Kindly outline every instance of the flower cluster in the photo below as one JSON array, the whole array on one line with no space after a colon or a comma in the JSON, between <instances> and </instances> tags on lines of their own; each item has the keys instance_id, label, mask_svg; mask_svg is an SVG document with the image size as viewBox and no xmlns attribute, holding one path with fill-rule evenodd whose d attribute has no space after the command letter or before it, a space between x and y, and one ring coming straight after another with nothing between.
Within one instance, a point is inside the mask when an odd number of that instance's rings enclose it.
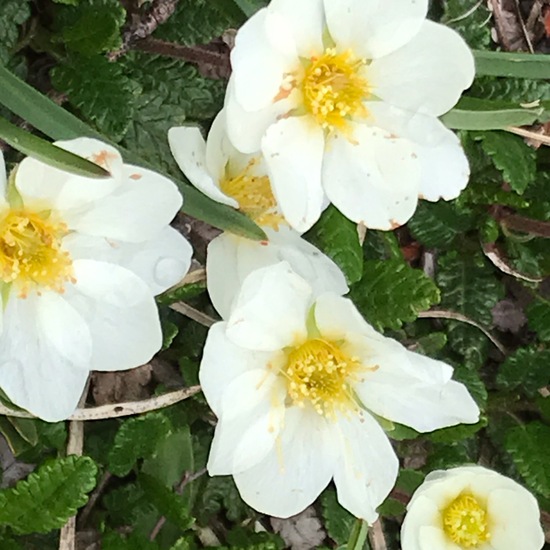
<instances>
[{"instance_id":1,"label":"flower cluster","mask_svg":"<svg viewBox=\"0 0 550 550\"><path fill-rule=\"evenodd\" d=\"M452 379L453 367L410 350L377 332L346 297L349 285L338 265L303 237L330 203L352 221L368 229L392 230L411 218L419 200L455 199L468 182L469 166L458 138L437 119L454 105L475 76L472 54L456 32L426 19L428 0L274 0L240 28L231 57L233 69L224 104L205 141L199 127L172 127L167 138L178 165L193 185L213 200L240 210L261 227L267 239L259 242L224 232L208 244L206 267L208 293L222 320L211 327L203 352L199 376L204 395L218 420L208 462L210 475L232 475L243 499L258 511L284 519L307 508L333 479L341 506L371 524L396 481L400 464L386 433L400 423L420 432L479 421L480 410L464 384ZM7 178L3 164L0 170L0 277L3 327L0 336L0 387L15 404L50 422L71 416L91 371L125 370L147 362L161 347L161 329L154 297L180 281L190 266L192 251L187 241L169 225L183 201L173 182L147 169L124 164L117 150L96 140L82 138L57 144L107 169L111 177L98 181L70 174L27 157ZM502 550L510 548L540 549L542 542L535 498L513 481L479 466L432 473L411 500L401 536L404 550Z\"/></svg>"}]
</instances>

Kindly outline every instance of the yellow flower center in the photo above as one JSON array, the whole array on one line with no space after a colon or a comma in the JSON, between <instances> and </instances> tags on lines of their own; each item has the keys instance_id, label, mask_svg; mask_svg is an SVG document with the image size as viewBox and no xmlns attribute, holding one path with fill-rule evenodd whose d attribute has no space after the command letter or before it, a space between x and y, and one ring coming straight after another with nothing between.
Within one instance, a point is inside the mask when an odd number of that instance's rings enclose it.
<instances>
[{"instance_id":1,"label":"yellow flower center","mask_svg":"<svg viewBox=\"0 0 550 550\"><path fill-rule=\"evenodd\" d=\"M279 224L283 221L283 217L278 211L277 202L273 194L269 178L267 175L259 176L253 174L253 168L257 161L253 159L248 164L240 173L233 177L227 177L222 180L220 184L221 191L237 201L241 210L259 225L270 226L277 230Z\"/></svg>"},{"instance_id":2,"label":"yellow flower center","mask_svg":"<svg viewBox=\"0 0 550 550\"><path fill-rule=\"evenodd\" d=\"M305 74L302 84L303 98L306 110L310 113L323 128L345 130L351 118L364 118L369 114L363 103L370 95L370 88L366 79L359 74L360 68L366 64L365 60L356 58L350 50L338 54L334 48L328 48L321 56L312 58L311 63L305 70Z\"/></svg>"},{"instance_id":3,"label":"yellow flower center","mask_svg":"<svg viewBox=\"0 0 550 550\"><path fill-rule=\"evenodd\" d=\"M453 542L465 548L475 547L489 540L490 536L488 528L488 519L486 509L480 504L476 498L471 495L465 494L459 496L454 500L450 504L444 511L443 516L443 521L444 531Z\"/></svg>"},{"instance_id":4,"label":"yellow flower center","mask_svg":"<svg viewBox=\"0 0 550 550\"><path fill-rule=\"evenodd\" d=\"M318 413L332 419L337 410L346 411L356 406L350 383L357 380L358 375L363 369L357 358L349 356L341 350L337 343L331 342L318 338L311 338L288 352L286 365L282 368L282 375L287 379L288 395L296 406L305 407L306 403L311 404Z\"/></svg>"},{"instance_id":5,"label":"yellow flower center","mask_svg":"<svg viewBox=\"0 0 550 550\"><path fill-rule=\"evenodd\" d=\"M24 209L10 209L0 215L0 279L7 284L13 283L18 287L20 297L26 297L31 289L45 289L60 292L64 292L64 284L68 281L74 282L71 258L68 253L61 248L61 240L68 232L65 223L52 220L50 212L34 212Z\"/></svg>"}]
</instances>

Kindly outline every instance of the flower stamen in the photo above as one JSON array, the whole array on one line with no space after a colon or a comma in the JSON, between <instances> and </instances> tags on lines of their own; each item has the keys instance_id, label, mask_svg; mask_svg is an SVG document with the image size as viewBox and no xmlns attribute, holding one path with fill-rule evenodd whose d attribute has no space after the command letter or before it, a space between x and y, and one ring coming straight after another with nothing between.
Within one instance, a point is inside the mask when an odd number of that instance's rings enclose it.
<instances>
[{"instance_id":1,"label":"flower stamen","mask_svg":"<svg viewBox=\"0 0 550 550\"><path fill-rule=\"evenodd\" d=\"M476 547L490 539L490 533L488 527L488 519L486 510L478 501L474 496L467 494L462 494L450 503L444 511L443 516L443 521L444 531L453 542L465 548L469 548Z\"/></svg>"},{"instance_id":2,"label":"flower stamen","mask_svg":"<svg viewBox=\"0 0 550 550\"><path fill-rule=\"evenodd\" d=\"M0 215L0 278L4 283L15 284L18 289L20 297L26 297L31 289L44 289L63 293L66 281L74 282L72 263L69 253L63 250L61 246L61 240L68 232L67 226L62 222L52 221L50 212L38 213L23 209L11 209Z\"/></svg>"},{"instance_id":3,"label":"flower stamen","mask_svg":"<svg viewBox=\"0 0 550 550\"><path fill-rule=\"evenodd\" d=\"M363 103L371 94L369 85L366 79L359 74L361 67L367 64L365 60L356 58L351 50L339 53L333 48L328 48L321 56L311 58L311 63L305 70L305 74L302 84L303 101L306 109L325 130L346 130L350 119L357 118L365 118L369 115Z\"/></svg>"}]
</instances>

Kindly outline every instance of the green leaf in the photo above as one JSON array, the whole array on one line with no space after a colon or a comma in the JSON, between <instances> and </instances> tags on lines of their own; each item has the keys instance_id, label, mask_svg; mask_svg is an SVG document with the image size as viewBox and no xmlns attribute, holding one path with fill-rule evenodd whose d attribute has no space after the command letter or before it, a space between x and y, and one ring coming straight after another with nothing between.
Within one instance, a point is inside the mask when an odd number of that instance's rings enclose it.
<instances>
[{"instance_id":1,"label":"green leaf","mask_svg":"<svg viewBox=\"0 0 550 550\"><path fill-rule=\"evenodd\" d=\"M527 347L519 349L511 355L506 358L505 362L501 365L497 375L497 383L500 389L513 390L521 386L529 396L534 396L538 389L550 384L550 350L546 349L538 349L534 347Z\"/></svg>"},{"instance_id":2,"label":"green leaf","mask_svg":"<svg viewBox=\"0 0 550 550\"><path fill-rule=\"evenodd\" d=\"M550 60L548 56L543 54L519 53L515 53L474 50L474 54L476 66L476 75L482 75L525 78L536 79L550 79Z\"/></svg>"},{"instance_id":3,"label":"green leaf","mask_svg":"<svg viewBox=\"0 0 550 550\"><path fill-rule=\"evenodd\" d=\"M227 476L223 477L214 477L207 479L203 489L195 506L195 513L198 520L201 524L205 524L214 516L224 510L228 519L234 522L239 522L251 515L251 511L241 498L232 477Z\"/></svg>"},{"instance_id":4,"label":"green leaf","mask_svg":"<svg viewBox=\"0 0 550 550\"><path fill-rule=\"evenodd\" d=\"M536 175L536 152L526 144L524 140L518 136L503 132L489 132L480 134L475 137L480 140L484 151L491 159L497 169L501 171L505 180L517 194L521 194L525 191L527 187L535 181Z\"/></svg>"},{"instance_id":5,"label":"green leaf","mask_svg":"<svg viewBox=\"0 0 550 550\"><path fill-rule=\"evenodd\" d=\"M453 379L464 384L480 408L484 408L487 402L488 394L486 387L479 374L476 369L468 368L464 363L454 368Z\"/></svg>"},{"instance_id":6,"label":"green leaf","mask_svg":"<svg viewBox=\"0 0 550 550\"><path fill-rule=\"evenodd\" d=\"M0 524L9 525L16 533L45 533L63 526L69 518L75 515L76 511L87 502L87 493L94 488L96 481L97 467L90 457L69 456L65 458L47 462L25 480L18 482L14 488L0 491Z\"/></svg>"},{"instance_id":7,"label":"green leaf","mask_svg":"<svg viewBox=\"0 0 550 550\"><path fill-rule=\"evenodd\" d=\"M491 310L503 296L503 286L494 276L492 269L481 255L460 254L456 251L452 251L441 257L439 263L439 269L437 275L437 283L441 291L441 307L464 315L484 325L490 325L492 321Z\"/></svg>"},{"instance_id":8,"label":"green leaf","mask_svg":"<svg viewBox=\"0 0 550 550\"><path fill-rule=\"evenodd\" d=\"M10 123L0 116L0 137L10 145L24 154L30 156L51 166L74 174L91 178L104 178L110 176L109 172L100 166L88 160L54 145Z\"/></svg>"},{"instance_id":9,"label":"green leaf","mask_svg":"<svg viewBox=\"0 0 550 550\"><path fill-rule=\"evenodd\" d=\"M159 443L171 433L171 425L165 415L156 411L143 416L132 418L122 423L115 437L114 443L109 455L109 470L116 476L123 477L131 471L138 459L150 457L154 454Z\"/></svg>"},{"instance_id":10,"label":"green leaf","mask_svg":"<svg viewBox=\"0 0 550 550\"><path fill-rule=\"evenodd\" d=\"M330 206L323 214L307 237L310 241L318 247L340 267L346 276L348 283L352 284L360 280L363 272L363 253L355 224L346 219L335 207Z\"/></svg>"},{"instance_id":11,"label":"green leaf","mask_svg":"<svg viewBox=\"0 0 550 550\"><path fill-rule=\"evenodd\" d=\"M506 451L510 454L515 466L525 481L530 490L546 498L550 498L550 462L548 458L550 454L550 427L537 421L524 426L513 427L506 435L505 444Z\"/></svg>"},{"instance_id":12,"label":"green leaf","mask_svg":"<svg viewBox=\"0 0 550 550\"><path fill-rule=\"evenodd\" d=\"M72 59L69 64L61 65L54 68L51 73L52 83L57 90L68 95L69 101L90 122L102 133L109 136L115 141L120 141L125 134L134 117L138 97L142 90L139 84L125 76L120 65L108 62L104 57L96 56L91 58L78 57Z\"/></svg>"},{"instance_id":13,"label":"green leaf","mask_svg":"<svg viewBox=\"0 0 550 550\"><path fill-rule=\"evenodd\" d=\"M165 517L182 531L190 529L194 523L194 519L190 516L189 512L181 495L178 495L164 485L154 477L141 472L138 478L147 498L155 507L161 516Z\"/></svg>"},{"instance_id":14,"label":"green leaf","mask_svg":"<svg viewBox=\"0 0 550 550\"><path fill-rule=\"evenodd\" d=\"M117 49L121 46L121 29L126 19L126 13L119 0L81 0L78 7L67 7L62 9L56 20L57 25L62 27L58 38L68 50L78 54L89 56Z\"/></svg>"},{"instance_id":15,"label":"green leaf","mask_svg":"<svg viewBox=\"0 0 550 550\"><path fill-rule=\"evenodd\" d=\"M179 301L185 301L198 296L206 291L206 283L203 282L188 284L169 290L162 294L156 297L157 303L164 305L169 305Z\"/></svg>"},{"instance_id":16,"label":"green leaf","mask_svg":"<svg viewBox=\"0 0 550 550\"><path fill-rule=\"evenodd\" d=\"M0 65L7 64L12 50L16 44L19 37L20 30L19 26L25 22L30 17L31 13L28 0L3 0L0 4Z\"/></svg>"},{"instance_id":17,"label":"green leaf","mask_svg":"<svg viewBox=\"0 0 550 550\"><path fill-rule=\"evenodd\" d=\"M449 128L459 130L495 130L504 129L510 126L521 126L535 123L544 113L544 107L529 108L523 107L517 104L500 101L490 101L468 97L463 97L453 109L441 117L442 122Z\"/></svg>"},{"instance_id":18,"label":"green leaf","mask_svg":"<svg viewBox=\"0 0 550 550\"><path fill-rule=\"evenodd\" d=\"M234 2L242 11L247 17L250 17L257 11L268 4L268 0L229 0Z\"/></svg>"},{"instance_id":19,"label":"green leaf","mask_svg":"<svg viewBox=\"0 0 550 550\"><path fill-rule=\"evenodd\" d=\"M498 100L512 102L518 104L528 104L537 101L546 101L550 100L550 82L542 80L537 80L510 78L479 77L475 79L473 85L468 91L469 95L487 100Z\"/></svg>"},{"instance_id":20,"label":"green leaf","mask_svg":"<svg viewBox=\"0 0 550 550\"><path fill-rule=\"evenodd\" d=\"M491 13L483 2L476 0L447 0L444 5L444 16L440 22L452 28L461 34L472 48L487 48L491 43Z\"/></svg>"},{"instance_id":21,"label":"green leaf","mask_svg":"<svg viewBox=\"0 0 550 550\"><path fill-rule=\"evenodd\" d=\"M142 535L135 533L130 534L127 538L116 532L109 532L102 537L102 544L101 546L102 550L160 550L159 546L155 541L150 541Z\"/></svg>"},{"instance_id":22,"label":"green leaf","mask_svg":"<svg viewBox=\"0 0 550 550\"><path fill-rule=\"evenodd\" d=\"M530 328L535 330L540 340L544 342L550 342L550 301L540 298L532 302L527 309L527 316Z\"/></svg>"},{"instance_id":23,"label":"green leaf","mask_svg":"<svg viewBox=\"0 0 550 550\"><path fill-rule=\"evenodd\" d=\"M427 437L431 441L439 443L452 444L469 438L488 425L487 417L482 416L477 424L463 424L436 430L428 434Z\"/></svg>"},{"instance_id":24,"label":"green leaf","mask_svg":"<svg viewBox=\"0 0 550 550\"><path fill-rule=\"evenodd\" d=\"M408 222L408 226L414 238L428 248L447 248L451 246L456 238L474 227L477 219L469 208L459 207L455 202L449 202L441 201L437 203L431 203L423 201L420 202L412 219Z\"/></svg>"},{"instance_id":25,"label":"green leaf","mask_svg":"<svg viewBox=\"0 0 550 550\"><path fill-rule=\"evenodd\" d=\"M393 259L385 261L371 260L365 262L363 278L352 288L351 295L352 299L361 312L372 325L379 330L386 328L398 329L406 322L414 321L417 317L419 312L427 310L433 305L439 302L440 294L438 289L434 282L418 269L414 269L402 261Z\"/></svg>"},{"instance_id":26,"label":"green leaf","mask_svg":"<svg viewBox=\"0 0 550 550\"><path fill-rule=\"evenodd\" d=\"M324 525L330 538L339 545L345 544L348 540L355 523L355 517L338 503L336 492L332 489L326 489L322 495L321 500L322 511L324 520Z\"/></svg>"}]
</instances>

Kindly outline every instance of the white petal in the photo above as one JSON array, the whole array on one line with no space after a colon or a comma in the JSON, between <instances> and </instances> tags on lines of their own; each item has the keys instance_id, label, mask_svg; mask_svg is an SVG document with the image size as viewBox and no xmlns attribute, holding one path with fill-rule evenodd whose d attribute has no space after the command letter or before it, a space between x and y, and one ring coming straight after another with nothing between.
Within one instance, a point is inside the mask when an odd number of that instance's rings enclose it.
<instances>
[{"instance_id":1,"label":"white petal","mask_svg":"<svg viewBox=\"0 0 550 550\"><path fill-rule=\"evenodd\" d=\"M93 204L83 208L64 212L64 219L71 229L92 235L133 242L147 241L159 233L162 228L169 224L181 207L183 199L176 185L169 179L155 172L139 167L124 165L124 183L115 189L112 193Z\"/></svg>"},{"instance_id":2,"label":"white petal","mask_svg":"<svg viewBox=\"0 0 550 550\"><path fill-rule=\"evenodd\" d=\"M271 103L262 110L252 111L247 111L240 105L235 96L234 89L234 80L231 76L227 88L224 108L228 138L236 149L244 153L255 153L260 150L262 138L269 126L276 123L277 119L286 114L297 105L299 93L291 93L287 98Z\"/></svg>"},{"instance_id":3,"label":"white petal","mask_svg":"<svg viewBox=\"0 0 550 550\"><path fill-rule=\"evenodd\" d=\"M39 296L33 293L25 299L19 299L13 293L8 302L4 314L4 329L0 339L0 386L15 404L48 421L57 421L67 419L75 409L83 391L89 373L92 345L90 333L82 316L58 294L48 292Z\"/></svg>"},{"instance_id":4,"label":"white petal","mask_svg":"<svg viewBox=\"0 0 550 550\"><path fill-rule=\"evenodd\" d=\"M262 352L250 350L237 346L227 338L226 333L227 323L221 322L212 326L209 331L203 351L203 355L199 372L199 377L202 389L210 407L219 418L222 414L222 399L227 388L233 381L244 373L256 369L264 369L267 373L267 367L273 356L273 352Z\"/></svg>"},{"instance_id":5,"label":"white petal","mask_svg":"<svg viewBox=\"0 0 550 550\"><path fill-rule=\"evenodd\" d=\"M337 462L334 478L337 490L338 500L341 505L357 517L365 520L370 524L374 522L378 516L376 509L385 499L394 485L396 480L399 467L398 460L385 433L377 422L368 414L351 414L347 416L343 415L338 419L340 456Z\"/></svg>"},{"instance_id":6,"label":"white petal","mask_svg":"<svg viewBox=\"0 0 550 550\"><path fill-rule=\"evenodd\" d=\"M479 409L463 384L449 380L453 368L444 363L403 349L401 353L393 345L385 354L382 347L371 358L370 364L379 367L365 376L365 382L354 387L364 405L381 417L410 426L421 432L427 432L461 423L476 423L479 419Z\"/></svg>"},{"instance_id":7,"label":"white petal","mask_svg":"<svg viewBox=\"0 0 550 550\"><path fill-rule=\"evenodd\" d=\"M7 180L6 167L4 157L2 152L0 149L0 201L2 202L4 201L4 197L6 193L7 184Z\"/></svg>"},{"instance_id":8,"label":"white petal","mask_svg":"<svg viewBox=\"0 0 550 550\"><path fill-rule=\"evenodd\" d=\"M217 426L208 461L208 470L211 475L223 475L240 473L254 466L264 459L272 449L283 426L285 410L286 384L281 378L263 369L253 369L242 374L228 385L223 396L221 416Z\"/></svg>"},{"instance_id":9,"label":"white petal","mask_svg":"<svg viewBox=\"0 0 550 550\"><path fill-rule=\"evenodd\" d=\"M334 446L335 433L332 425L311 409L301 409L294 407L287 411L284 428L272 451L263 461L246 471L233 476L242 498L252 507L262 513L277 517L286 518L302 511L313 502L330 481L335 467L336 456Z\"/></svg>"},{"instance_id":10,"label":"white petal","mask_svg":"<svg viewBox=\"0 0 550 550\"><path fill-rule=\"evenodd\" d=\"M305 2L296 2L293 0L272 0L268 7L270 11L279 13L284 19L294 40L297 52L300 57L306 58L323 51L323 34L325 22L323 0L309 0Z\"/></svg>"},{"instance_id":11,"label":"white petal","mask_svg":"<svg viewBox=\"0 0 550 550\"><path fill-rule=\"evenodd\" d=\"M255 111L268 107L279 92L285 74L293 63L298 65L299 61L297 56L293 39L283 17L268 9L262 9L250 18L241 28L237 34L234 47L231 53L231 62L233 70L234 91L237 102L247 111Z\"/></svg>"},{"instance_id":12,"label":"white petal","mask_svg":"<svg viewBox=\"0 0 550 550\"><path fill-rule=\"evenodd\" d=\"M315 304L315 322L324 338L331 340L345 340L349 334L361 334L366 336L375 341L385 342L386 338L374 330L363 318L351 300L339 296L334 293L327 293L318 297Z\"/></svg>"},{"instance_id":13,"label":"white petal","mask_svg":"<svg viewBox=\"0 0 550 550\"><path fill-rule=\"evenodd\" d=\"M538 503L535 498L519 486L513 490L498 489L492 492L488 500L488 515L495 522L491 534L491 544L499 550L513 550L521 548L539 550L544 546L544 533L540 524Z\"/></svg>"},{"instance_id":14,"label":"white petal","mask_svg":"<svg viewBox=\"0 0 550 550\"><path fill-rule=\"evenodd\" d=\"M441 142L433 147L418 147L417 151L422 167L422 172L419 189L421 198L431 201L437 201L442 198L447 201L458 197L460 193L467 185L470 173L469 163L459 139L452 131L448 130L435 118L434 123L440 124L445 130L445 135Z\"/></svg>"},{"instance_id":15,"label":"white petal","mask_svg":"<svg viewBox=\"0 0 550 550\"><path fill-rule=\"evenodd\" d=\"M419 528L418 538L420 545L420 550L464 550L463 547L456 544L447 536L441 527L423 526Z\"/></svg>"},{"instance_id":16,"label":"white petal","mask_svg":"<svg viewBox=\"0 0 550 550\"><path fill-rule=\"evenodd\" d=\"M420 496L409 506L402 525L401 532L401 542L403 550L420 550L419 539L419 529L423 526L431 526L441 529L442 519L441 511L433 500L424 496Z\"/></svg>"},{"instance_id":17,"label":"white petal","mask_svg":"<svg viewBox=\"0 0 550 550\"><path fill-rule=\"evenodd\" d=\"M376 60L368 67L369 81L373 88L373 94L384 101L407 110L424 112L438 117L450 109L457 103L463 90L471 86L475 73L473 55L464 41L456 32L445 26L425 20L419 33L403 47L387 56Z\"/></svg>"},{"instance_id":18,"label":"white petal","mask_svg":"<svg viewBox=\"0 0 550 550\"><path fill-rule=\"evenodd\" d=\"M390 1L370 0L324 0L326 15L329 30L338 47L344 50L350 48L360 57L371 59L378 58L387 54L408 43L418 32L426 16L428 5L428 0L394 0Z\"/></svg>"},{"instance_id":19,"label":"white petal","mask_svg":"<svg viewBox=\"0 0 550 550\"><path fill-rule=\"evenodd\" d=\"M219 190L219 178L221 174L209 172L206 165L206 145L199 128L190 126L188 127L174 127L169 130L168 135L168 139L171 151L179 167L194 186L214 201L237 208L239 203Z\"/></svg>"},{"instance_id":20,"label":"white petal","mask_svg":"<svg viewBox=\"0 0 550 550\"><path fill-rule=\"evenodd\" d=\"M312 302L312 288L300 277L293 272L287 262L281 263L254 271L244 280L241 290L234 304L227 326L227 335L230 340L243 347L254 350L269 351L280 350L306 337L306 317Z\"/></svg>"},{"instance_id":21,"label":"white petal","mask_svg":"<svg viewBox=\"0 0 550 550\"><path fill-rule=\"evenodd\" d=\"M182 280L189 269L193 252L190 244L179 232L169 226L167 226L149 240L141 243L132 243L76 233L69 234L63 241L63 246L70 254L72 259L91 259L116 264L130 270L147 283L153 295L158 295Z\"/></svg>"},{"instance_id":22,"label":"white petal","mask_svg":"<svg viewBox=\"0 0 550 550\"><path fill-rule=\"evenodd\" d=\"M292 227L300 232L305 232L317 221L322 211L324 200L324 195L321 183L321 171L324 148L324 137L322 129L306 116L301 117L292 117L280 120L268 129L262 143L262 149L274 194L285 218Z\"/></svg>"},{"instance_id":23,"label":"white petal","mask_svg":"<svg viewBox=\"0 0 550 550\"><path fill-rule=\"evenodd\" d=\"M421 167L413 144L407 140L394 137L382 130L361 125L354 125L353 132L354 142L349 141L344 135L337 134L328 142L323 167L323 183L326 194L334 205L347 217L353 221L374 229L388 230L404 224L412 215L416 208Z\"/></svg>"},{"instance_id":24,"label":"white petal","mask_svg":"<svg viewBox=\"0 0 550 550\"><path fill-rule=\"evenodd\" d=\"M278 231L268 228L263 228L270 241L254 241L227 233L219 236L209 243L206 264L208 291L213 304L223 319L228 317L233 300L240 289L243 281L254 270L276 264L282 261L287 261L294 272L311 284L314 296L330 290L338 294L344 294L349 291L343 274L336 264L312 245L300 237L298 233L286 227L280 227Z\"/></svg>"},{"instance_id":25,"label":"white petal","mask_svg":"<svg viewBox=\"0 0 550 550\"><path fill-rule=\"evenodd\" d=\"M116 265L93 260L76 260L73 264L77 281L75 285L67 289L66 300L77 310L87 323L91 333L93 349L91 369L102 371L112 371L129 369L147 363L160 348L162 343L162 336L157 308L151 292L146 283L127 269Z\"/></svg>"},{"instance_id":26,"label":"white petal","mask_svg":"<svg viewBox=\"0 0 550 550\"><path fill-rule=\"evenodd\" d=\"M56 145L97 163L110 171L113 177L109 178L97 179L82 177L52 167L30 157L25 158L19 165L16 174L15 183L26 205L33 205L44 208L55 208L61 211L85 206L111 193L122 183L122 159L118 151L110 146L96 140L87 138L79 138L71 141L55 142Z\"/></svg>"}]
</instances>

